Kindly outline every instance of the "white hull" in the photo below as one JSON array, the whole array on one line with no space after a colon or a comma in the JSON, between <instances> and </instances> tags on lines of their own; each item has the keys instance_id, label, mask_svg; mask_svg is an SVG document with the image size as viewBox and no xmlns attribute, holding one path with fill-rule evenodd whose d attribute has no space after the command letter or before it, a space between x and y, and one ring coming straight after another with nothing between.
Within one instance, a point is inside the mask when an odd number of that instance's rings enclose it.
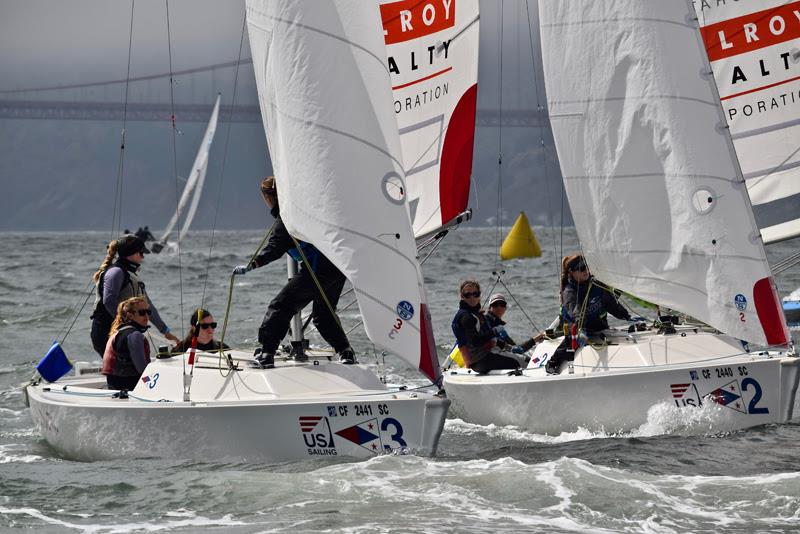
<instances>
[{"instance_id":1,"label":"white hull","mask_svg":"<svg viewBox=\"0 0 800 534\"><path fill-rule=\"evenodd\" d=\"M789 421L791 417L799 376L800 358L780 353L745 353L736 340L717 334L689 330L678 334L666 335L647 332L609 336L610 345L596 348L588 346L578 350L572 369L565 365L560 375L546 375L543 365L562 339L547 341L536 347L531 364L519 377L502 372L480 375L464 369L445 372L444 386L453 403L452 415L477 424L515 425L532 432L552 435L584 429L608 433L631 431L647 422L650 408L659 404L690 410L711 404L718 409L719 430L734 430L763 424Z\"/></svg>"},{"instance_id":2,"label":"white hull","mask_svg":"<svg viewBox=\"0 0 800 534\"><path fill-rule=\"evenodd\" d=\"M33 419L44 439L66 457L82 460L96 460L129 457L150 457L216 460L223 459L275 462L327 456L364 458L388 452L409 452L422 455L434 455L450 401L427 393L389 390L370 371L359 365L345 365L325 360L303 364L281 361L271 370L252 369L243 361L238 362L241 369L223 377L215 355L202 358L196 368L188 402L182 400L183 357L154 361L145 371L148 382L141 381L127 399L112 398L113 391L104 389L105 377L97 374L63 379L54 384L30 385L26 391Z\"/></svg>"}]
</instances>

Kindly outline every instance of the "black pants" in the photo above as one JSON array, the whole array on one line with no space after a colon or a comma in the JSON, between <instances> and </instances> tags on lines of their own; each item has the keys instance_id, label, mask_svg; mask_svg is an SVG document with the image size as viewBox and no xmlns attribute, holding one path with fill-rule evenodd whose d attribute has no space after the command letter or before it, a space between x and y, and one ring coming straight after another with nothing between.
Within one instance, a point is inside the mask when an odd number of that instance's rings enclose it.
<instances>
[{"instance_id":1,"label":"black pants","mask_svg":"<svg viewBox=\"0 0 800 534\"><path fill-rule=\"evenodd\" d=\"M557 372L560 368L561 364L566 361L574 361L575 356L575 352L572 348L572 338L570 335L566 335L560 344L556 349L553 354L547 362L545 367L548 371Z\"/></svg>"},{"instance_id":2,"label":"black pants","mask_svg":"<svg viewBox=\"0 0 800 534\"><path fill-rule=\"evenodd\" d=\"M104 317L98 317L96 312L92 317L92 323L90 336L94 350L98 353L101 358L103 357L105 349L109 336L109 331L113 321L111 318L107 319Z\"/></svg>"},{"instance_id":3,"label":"black pants","mask_svg":"<svg viewBox=\"0 0 800 534\"><path fill-rule=\"evenodd\" d=\"M298 274L290 280L270 303L258 333L258 338L264 352L274 354L282 338L287 334L292 317L304 308L308 303L312 302L312 320L320 335L338 352L349 347L349 342L339 323L338 318L331 313L311 275L307 267L303 264ZM320 256L315 273L331 305L335 311L345 280L344 275L326 258Z\"/></svg>"},{"instance_id":4,"label":"black pants","mask_svg":"<svg viewBox=\"0 0 800 534\"><path fill-rule=\"evenodd\" d=\"M132 391L136 386L140 378L136 376L123 376L107 375L107 384L109 389L118 390L123 390Z\"/></svg>"},{"instance_id":5,"label":"black pants","mask_svg":"<svg viewBox=\"0 0 800 534\"><path fill-rule=\"evenodd\" d=\"M516 359L492 353L490 353L474 364L470 366L470 368L480 374L485 374L492 370L517 369L519 368L519 363Z\"/></svg>"}]
</instances>

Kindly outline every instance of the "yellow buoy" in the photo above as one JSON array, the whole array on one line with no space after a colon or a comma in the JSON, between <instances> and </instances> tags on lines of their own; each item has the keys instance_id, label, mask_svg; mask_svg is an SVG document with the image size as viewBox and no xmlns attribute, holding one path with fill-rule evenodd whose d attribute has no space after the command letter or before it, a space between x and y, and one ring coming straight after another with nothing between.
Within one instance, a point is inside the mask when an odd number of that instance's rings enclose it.
<instances>
[{"instance_id":1,"label":"yellow buoy","mask_svg":"<svg viewBox=\"0 0 800 534\"><path fill-rule=\"evenodd\" d=\"M527 257L541 257L541 249L532 229L524 212L521 212L502 244L500 252L500 256L502 260Z\"/></svg>"}]
</instances>

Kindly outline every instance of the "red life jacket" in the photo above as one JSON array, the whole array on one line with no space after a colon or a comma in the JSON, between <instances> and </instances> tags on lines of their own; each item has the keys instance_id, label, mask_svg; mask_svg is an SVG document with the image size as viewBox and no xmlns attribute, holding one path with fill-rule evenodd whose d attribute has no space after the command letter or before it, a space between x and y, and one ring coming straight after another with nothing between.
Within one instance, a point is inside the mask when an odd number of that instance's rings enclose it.
<instances>
[{"instance_id":1,"label":"red life jacket","mask_svg":"<svg viewBox=\"0 0 800 534\"><path fill-rule=\"evenodd\" d=\"M140 374L137 370L131 356L127 338L131 333L139 331L134 325L126 324L121 327L107 342L103 358L103 363L101 373L105 375L122 376L139 376ZM150 346L146 339L144 342L145 363L149 365L150 359Z\"/></svg>"}]
</instances>

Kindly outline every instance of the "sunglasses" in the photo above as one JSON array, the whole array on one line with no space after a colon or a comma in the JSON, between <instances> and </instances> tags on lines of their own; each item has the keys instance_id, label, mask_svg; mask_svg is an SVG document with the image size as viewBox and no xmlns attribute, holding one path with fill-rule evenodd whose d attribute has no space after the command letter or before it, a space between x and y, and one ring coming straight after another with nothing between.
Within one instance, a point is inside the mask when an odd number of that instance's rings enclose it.
<instances>
[{"instance_id":1,"label":"sunglasses","mask_svg":"<svg viewBox=\"0 0 800 534\"><path fill-rule=\"evenodd\" d=\"M570 269L574 272L585 272L588 270L586 265L585 264L574 267L573 269Z\"/></svg>"},{"instance_id":2,"label":"sunglasses","mask_svg":"<svg viewBox=\"0 0 800 534\"><path fill-rule=\"evenodd\" d=\"M211 322L209 323L200 323L199 326L203 329L210 329L208 328L215 329L217 326L217 322Z\"/></svg>"},{"instance_id":3,"label":"sunglasses","mask_svg":"<svg viewBox=\"0 0 800 534\"><path fill-rule=\"evenodd\" d=\"M476 291L474 292L466 292L462 293L462 297L467 298L477 298L481 296L481 295L480 291Z\"/></svg>"},{"instance_id":4,"label":"sunglasses","mask_svg":"<svg viewBox=\"0 0 800 534\"><path fill-rule=\"evenodd\" d=\"M507 303L502 301L498 301L491 304L490 307L503 307L503 308L507 307Z\"/></svg>"},{"instance_id":5,"label":"sunglasses","mask_svg":"<svg viewBox=\"0 0 800 534\"><path fill-rule=\"evenodd\" d=\"M152 313L150 309L145 309L141 310L136 310L136 314L141 317L148 316L150 316Z\"/></svg>"}]
</instances>

